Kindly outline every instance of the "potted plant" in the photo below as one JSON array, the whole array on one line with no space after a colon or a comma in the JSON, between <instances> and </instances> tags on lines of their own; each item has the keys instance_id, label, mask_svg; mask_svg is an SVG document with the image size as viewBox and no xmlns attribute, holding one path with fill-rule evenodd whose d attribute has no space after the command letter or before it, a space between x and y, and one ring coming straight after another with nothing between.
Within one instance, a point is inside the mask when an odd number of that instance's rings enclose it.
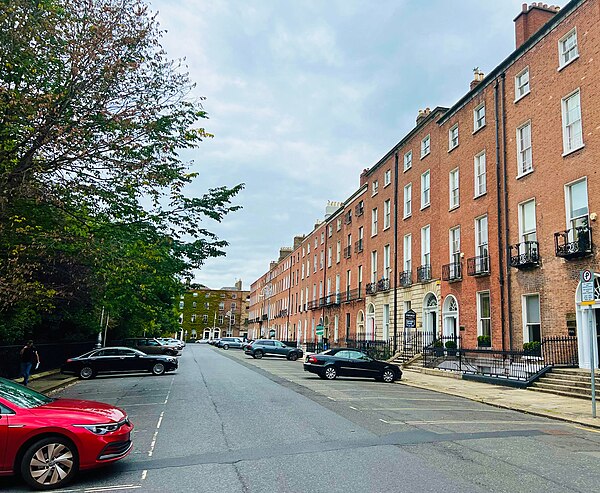
<instances>
[{"instance_id":1,"label":"potted plant","mask_svg":"<svg viewBox=\"0 0 600 493\"><path fill-rule=\"evenodd\" d=\"M487 335L481 335L477 337L478 347L491 347L491 336Z\"/></svg>"},{"instance_id":2,"label":"potted plant","mask_svg":"<svg viewBox=\"0 0 600 493\"><path fill-rule=\"evenodd\" d=\"M433 345L434 351L435 356L440 357L438 356L443 356L444 352L443 344L441 340L440 341L439 339L434 341Z\"/></svg>"},{"instance_id":3,"label":"potted plant","mask_svg":"<svg viewBox=\"0 0 600 493\"><path fill-rule=\"evenodd\" d=\"M532 356L540 357L541 355L541 342L539 341L531 341L533 342L528 342L523 344L523 348L525 355Z\"/></svg>"},{"instance_id":4,"label":"potted plant","mask_svg":"<svg viewBox=\"0 0 600 493\"><path fill-rule=\"evenodd\" d=\"M458 356L457 345L456 341L452 340L447 340L444 345L446 349L448 355Z\"/></svg>"}]
</instances>

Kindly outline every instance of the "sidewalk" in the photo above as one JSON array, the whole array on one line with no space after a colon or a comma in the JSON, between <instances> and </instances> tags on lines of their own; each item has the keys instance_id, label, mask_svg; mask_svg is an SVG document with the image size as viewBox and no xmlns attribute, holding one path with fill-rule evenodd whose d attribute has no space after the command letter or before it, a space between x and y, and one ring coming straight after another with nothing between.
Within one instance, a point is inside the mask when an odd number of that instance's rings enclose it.
<instances>
[{"instance_id":1,"label":"sidewalk","mask_svg":"<svg viewBox=\"0 0 600 493\"><path fill-rule=\"evenodd\" d=\"M470 381L461 379L459 374L437 370L428 370L426 374L404 369L401 384L465 398L497 407L519 411L534 415L561 420L600 429L600 418L592 418L591 411L591 400L567 397L541 392ZM600 416L600 402L597 408Z\"/></svg>"},{"instance_id":2,"label":"sidewalk","mask_svg":"<svg viewBox=\"0 0 600 493\"><path fill-rule=\"evenodd\" d=\"M57 369L43 372L31 374L28 387L36 391L43 393L49 393L64 387L78 380L78 378L76 377L61 374L59 370ZM18 378L14 380L18 383L22 383L22 378Z\"/></svg>"}]
</instances>

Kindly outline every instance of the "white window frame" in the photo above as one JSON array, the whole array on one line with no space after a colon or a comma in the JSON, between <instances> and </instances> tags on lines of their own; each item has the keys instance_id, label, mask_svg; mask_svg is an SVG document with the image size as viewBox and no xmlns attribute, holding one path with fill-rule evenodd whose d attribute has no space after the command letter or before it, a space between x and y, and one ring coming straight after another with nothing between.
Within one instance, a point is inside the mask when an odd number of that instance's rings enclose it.
<instances>
[{"instance_id":1,"label":"white window frame","mask_svg":"<svg viewBox=\"0 0 600 493\"><path fill-rule=\"evenodd\" d=\"M333 255L332 248L331 246L328 246L328 257L327 266L330 267L332 266L332 259Z\"/></svg>"},{"instance_id":2,"label":"white window frame","mask_svg":"<svg viewBox=\"0 0 600 493\"><path fill-rule=\"evenodd\" d=\"M429 206L431 202L431 187L430 174L430 170L426 170L421 176L421 210Z\"/></svg>"},{"instance_id":3,"label":"white window frame","mask_svg":"<svg viewBox=\"0 0 600 493\"><path fill-rule=\"evenodd\" d=\"M427 134L421 141L421 153L420 158L422 159L429 155L431 151L431 141L430 134Z\"/></svg>"},{"instance_id":4,"label":"white window frame","mask_svg":"<svg viewBox=\"0 0 600 493\"><path fill-rule=\"evenodd\" d=\"M516 129L517 157L518 171L517 178L519 178L533 172L532 151L532 128L531 121L529 120Z\"/></svg>"},{"instance_id":5,"label":"white window frame","mask_svg":"<svg viewBox=\"0 0 600 493\"><path fill-rule=\"evenodd\" d=\"M390 305L388 304L384 304L383 307L383 317L382 322L383 328L382 326L383 334L383 340L388 340L389 336L390 320Z\"/></svg>"},{"instance_id":6,"label":"white window frame","mask_svg":"<svg viewBox=\"0 0 600 493\"><path fill-rule=\"evenodd\" d=\"M516 75L514 79L515 89L515 103L521 99L530 93L530 86L529 67L527 66L520 72Z\"/></svg>"},{"instance_id":7,"label":"white window frame","mask_svg":"<svg viewBox=\"0 0 600 493\"><path fill-rule=\"evenodd\" d=\"M573 28L567 33L559 39L558 43L559 63L559 71L579 58L578 41L576 28ZM570 39L574 39L575 43L570 46L567 45L567 43Z\"/></svg>"},{"instance_id":8,"label":"white window frame","mask_svg":"<svg viewBox=\"0 0 600 493\"><path fill-rule=\"evenodd\" d=\"M487 214L475 219L475 257L489 257L489 222ZM482 226L485 225L485 228ZM485 231L485 235L483 234Z\"/></svg>"},{"instance_id":9,"label":"white window frame","mask_svg":"<svg viewBox=\"0 0 600 493\"><path fill-rule=\"evenodd\" d=\"M390 254L391 250L389 244L388 244L384 246L383 255L383 275L386 279L390 279L390 270L391 272L390 263Z\"/></svg>"},{"instance_id":10,"label":"white window frame","mask_svg":"<svg viewBox=\"0 0 600 493\"><path fill-rule=\"evenodd\" d=\"M584 147L582 122L580 89L578 88L566 96L561 100L562 116L563 150L563 156L564 156L577 150ZM568 109L569 102L576 97L577 101L578 114L576 119L569 121L570 113ZM578 135L578 140L574 137Z\"/></svg>"},{"instance_id":11,"label":"white window frame","mask_svg":"<svg viewBox=\"0 0 600 493\"><path fill-rule=\"evenodd\" d=\"M377 208L373 208L372 211L372 222L371 237L376 236L378 232L378 212Z\"/></svg>"},{"instance_id":12,"label":"white window frame","mask_svg":"<svg viewBox=\"0 0 600 493\"><path fill-rule=\"evenodd\" d=\"M413 155L412 150L410 150L404 154L404 160L403 162L404 166L403 168L404 172L405 172L412 168L412 163Z\"/></svg>"},{"instance_id":13,"label":"white window frame","mask_svg":"<svg viewBox=\"0 0 600 493\"><path fill-rule=\"evenodd\" d=\"M487 175L486 154L485 150L475 155L474 160L474 174L475 198L479 197L487 193Z\"/></svg>"},{"instance_id":14,"label":"white window frame","mask_svg":"<svg viewBox=\"0 0 600 493\"><path fill-rule=\"evenodd\" d=\"M458 123L457 123L451 127L448 134L449 136L449 144L448 153L457 147L458 147L459 143L459 130Z\"/></svg>"},{"instance_id":15,"label":"white window frame","mask_svg":"<svg viewBox=\"0 0 600 493\"><path fill-rule=\"evenodd\" d=\"M460 203L460 181L459 168L457 167L449 172L449 208L452 209L459 207Z\"/></svg>"},{"instance_id":16,"label":"white window frame","mask_svg":"<svg viewBox=\"0 0 600 493\"><path fill-rule=\"evenodd\" d=\"M518 209L518 215L519 237L519 242L532 241L537 241L537 226L536 207L536 203L535 198L533 198L520 203L519 202ZM532 203L533 206L533 215L534 225L533 229L525 229L525 208Z\"/></svg>"},{"instance_id":17,"label":"white window frame","mask_svg":"<svg viewBox=\"0 0 600 493\"><path fill-rule=\"evenodd\" d=\"M492 311L491 304L491 298L490 291L477 291L477 332L478 336L485 335L489 335L491 340L491 327L491 315ZM489 312L488 316L484 317L482 315L482 306L481 299L483 295L487 295L488 301ZM483 330L483 320L489 320L489 334L485 334Z\"/></svg>"},{"instance_id":18,"label":"white window frame","mask_svg":"<svg viewBox=\"0 0 600 493\"><path fill-rule=\"evenodd\" d=\"M372 196L373 196L377 195L379 186L378 184L378 180L374 180L372 183Z\"/></svg>"},{"instance_id":19,"label":"white window frame","mask_svg":"<svg viewBox=\"0 0 600 493\"><path fill-rule=\"evenodd\" d=\"M384 187L386 187L390 185L391 183L391 169L389 169L385 171L384 176Z\"/></svg>"},{"instance_id":20,"label":"white window frame","mask_svg":"<svg viewBox=\"0 0 600 493\"><path fill-rule=\"evenodd\" d=\"M340 263L341 257L341 240L339 240L337 241L336 252L336 263Z\"/></svg>"},{"instance_id":21,"label":"white window frame","mask_svg":"<svg viewBox=\"0 0 600 493\"><path fill-rule=\"evenodd\" d=\"M449 229L449 245L450 263L460 263L461 243L461 230L460 225L454 227Z\"/></svg>"},{"instance_id":22,"label":"white window frame","mask_svg":"<svg viewBox=\"0 0 600 493\"><path fill-rule=\"evenodd\" d=\"M404 186L404 209L403 218L405 219L409 218L412 214L412 183L410 183Z\"/></svg>"},{"instance_id":23,"label":"white window frame","mask_svg":"<svg viewBox=\"0 0 600 493\"><path fill-rule=\"evenodd\" d=\"M392 200L388 199L384 201L384 228L382 229L386 230L390 228L391 222L391 201Z\"/></svg>"},{"instance_id":24,"label":"white window frame","mask_svg":"<svg viewBox=\"0 0 600 493\"><path fill-rule=\"evenodd\" d=\"M412 271L412 234L404 235L403 248L403 271Z\"/></svg>"},{"instance_id":25,"label":"white window frame","mask_svg":"<svg viewBox=\"0 0 600 493\"><path fill-rule=\"evenodd\" d=\"M377 282L377 251L375 250L371 252L371 283L373 283Z\"/></svg>"},{"instance_id":26,"label":"white window frame","mask_svg":"<svg viewBox=\"0 0 600 493\"><path fill-rule=\"evenodd\" d=\"M539 293L526 293L528 294L523 294L521 299L522 305L522 317L523 339L523 343L533 342L531 337L530 326L538 325L539 327L540 338L538 342L541 342L542 337L541 336L542 331L541 322L541 306L540 297ZM527 300L530 298L537 298L537 302L538 318L537 322L529 320L529 315L527 307Z\"/></svg>"},{"instance_id":27,"label":"white window frame","mask_svg":"<svg viewBox=\"0 0 600 493\"><path fill-rule=\"evenodd\" d=\"M340 232L342 223L342 219L340 216L338 219L337 217L336 226L338 232L339 230Z\"/></svg>"},{"instance_id":28,"label":"white window frame","mask_svg":"<svg viewBox=\"0 0 600 493\"><path fill-rule=\"evenodd\" d=\"M421 228L421 266L431 265L431 232L430 225L427 225Z\"/></svg>"},{"instance_id":29,"label":"white window frame","mask_svg":"<svg viewBox=\"0 0 600 493\"><path fill-rule=\"evenodd\" d=\"M574 235L574 229L582 218L586 218L587 225L589 226L589 191L587 181L587 176L569 183L565 185L565 202L566 220L567 230L571 230L571 234ZM584 213L575 214L571 207L572 187L582 182L585 183L586 197L586 202L587 206ZM574 241L575 238L570 239L570 241Z\"/></svg>"},{"instance_id":30,"label":"white window frame","mask_svg":"<svg viewBox=\"0 0 600 493\"><path fill-rule=\"evenodd\" d=\"M473 129L474 127L473 133L474 133L486 126L486 106L484 101L473 109ZM483 110L481 114L480 110Z\"/></svg>"}]
</instances>

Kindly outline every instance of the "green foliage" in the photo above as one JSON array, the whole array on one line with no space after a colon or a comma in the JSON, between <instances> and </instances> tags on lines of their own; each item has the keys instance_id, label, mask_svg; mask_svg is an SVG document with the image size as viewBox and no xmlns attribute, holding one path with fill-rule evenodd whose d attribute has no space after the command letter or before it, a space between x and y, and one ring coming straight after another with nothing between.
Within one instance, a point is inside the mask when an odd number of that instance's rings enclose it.
<instances>
[{"instance_id":1,"label":"green foliage","mask_svg":"<svg viewBox=\"0 0 600 493\"><path fill-rule=\"evenodd\" d=\"M170 60L160 46L161 33L157 21L142 0L0 0L0 340L16 338L35 330L47 334L67 328L70 335L97 333L102 306L110 314L110 330L116 333L159 333L177 328L171 300L180 290L181 280L210 257L224 255L225 242L201 225L206 218L221 222L227 214L240 208L231 202L244 186L216 187L199 196L186 196L186 189L199 175L178 157L181 149L193 149L210 136L198 123L207 117L200 100L189 99L193 87L181 61Z\"/></svg>"},{"instance_id":2,"label":"green foliage","mask_svg":"<svg viewBox=\"0 0 600 493\"><path fill-rule=\"evenodd\" d=\"M477 336L478 346L483 347L490 347L491 345L491 337L487 335L481 335Z\"/></svg>"},{"instance_id":3,"label":"green foliage","mask_svg":"<svg viewBox=\"0 0 600 493\"><path fill-rule=\"evenodd\" d=\"M523 349L525 352L534 353L540 353L541 347L541 342L539 341L531 341L533 342L528 342L523 344Z\"/></svg>"},{"instance_id":4,"label":"green foliage","mask_svg":"<svg viewBox=\"0 0 600 493\"><path fill-rule=\"evenodd\" d=\"M457 344L456 342L452 340L449 340L445 342L445 348L448 349L455 349L457 348Z\"/></svg>"},{"instance_id":5,"label":"green foliage","mask_svg":"<svg viewBox=\"0 0 600 493\"><path fill-rule=\"evenodd\" d=\"M439 339L438 339L434 341L433 346L434 347L438 348L442 348L443 346L443 342Z\"/></svg>"}]
</instances>

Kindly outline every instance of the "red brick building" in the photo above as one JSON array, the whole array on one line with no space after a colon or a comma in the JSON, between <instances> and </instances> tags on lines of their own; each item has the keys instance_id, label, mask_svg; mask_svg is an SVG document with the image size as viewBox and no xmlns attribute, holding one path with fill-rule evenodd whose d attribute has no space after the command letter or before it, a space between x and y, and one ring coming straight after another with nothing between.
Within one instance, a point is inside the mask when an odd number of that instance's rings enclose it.
<instances>
[{"instance_id":1,"label":"red brick building","mask_svg":"<svg viewBox=\"0 0 600 493\"><path fill-rule=\"evenodd\" d=\"M572 0L562 9L538 3L523 6L515 21L516 49L486 76L476 69L467 93L451 107L420 110L415 126L375 164L360 174L360 187L287 253L271 266L268 276L289 287L286 333L294 339L316 340L316 326L324 325L324 336L331 340L346 338L386 339L403 331L405 314L410 308L417 313L417 330L451 337L459 334L464 347L489 346L498 349L514 349L549 336L578 335L580 365L589 365L590 320L595 341L600 341L600 279L595 278L595 301L588 310L581 305L580 270L598 270L598 253L592 232L600 202L600 140L598 133L600 118L600 0ZM263 299L257 294L265 285L262 278L251 287L254 311ZM598 342L592 346L598 362Z\"/></svg>"}]
</instances>

